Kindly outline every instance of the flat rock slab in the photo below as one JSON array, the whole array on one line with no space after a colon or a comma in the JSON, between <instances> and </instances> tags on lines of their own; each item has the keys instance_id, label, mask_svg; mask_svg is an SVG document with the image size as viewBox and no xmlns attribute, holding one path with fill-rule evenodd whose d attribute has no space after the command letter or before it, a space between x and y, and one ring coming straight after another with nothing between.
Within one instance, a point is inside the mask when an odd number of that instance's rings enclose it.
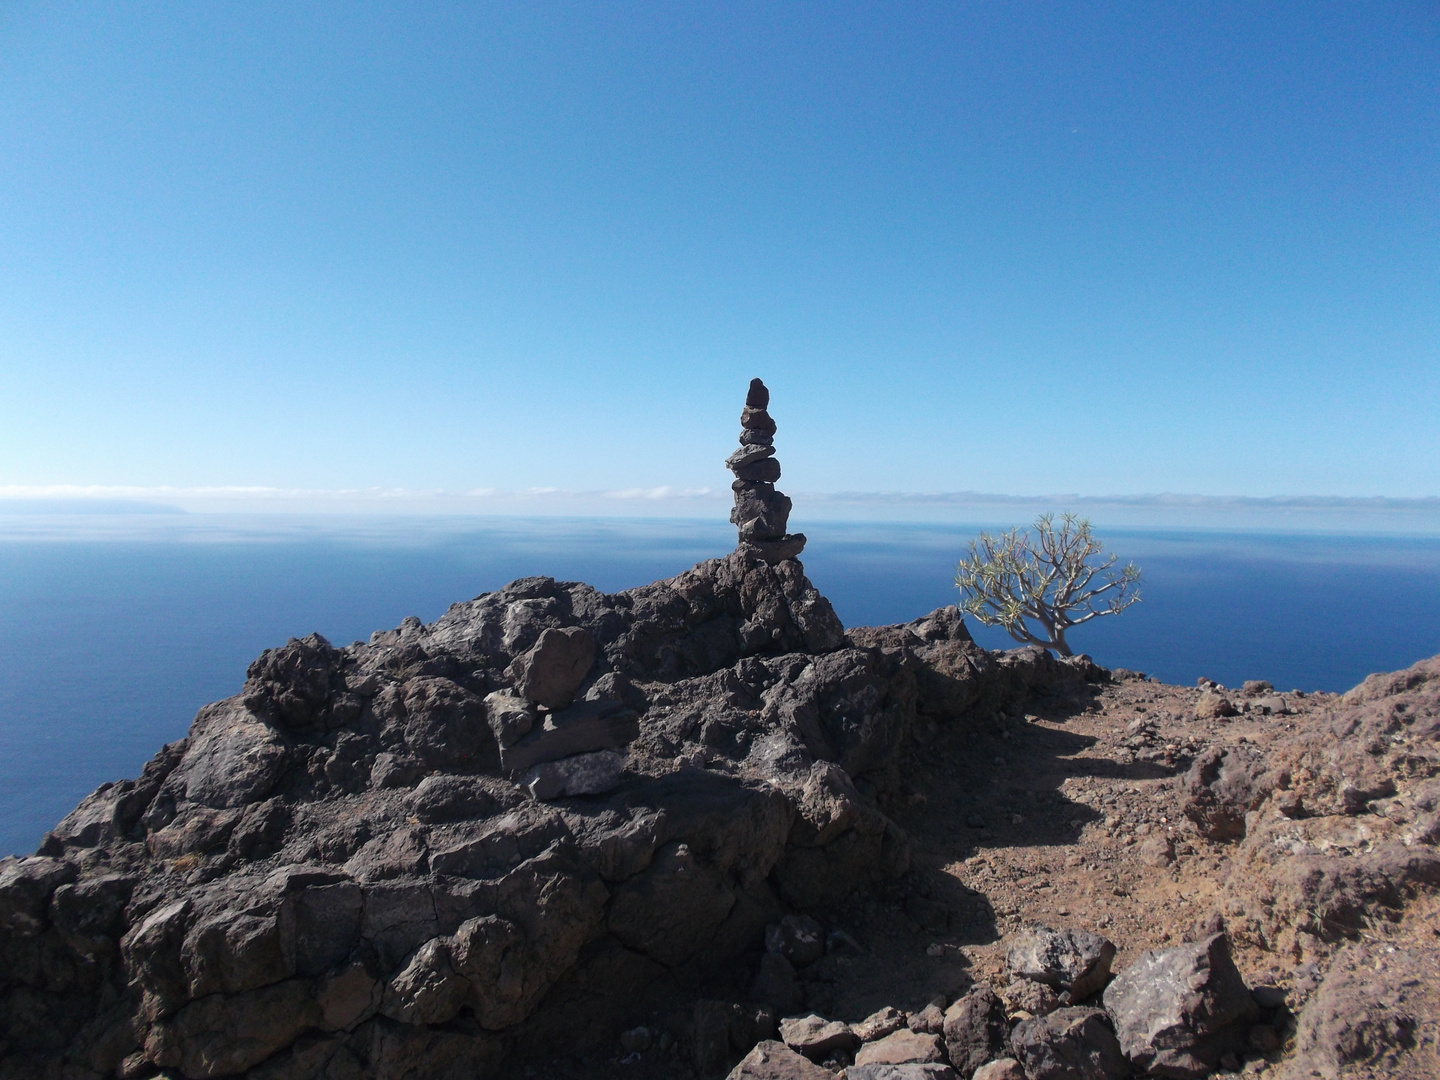
<instances>
[{"instance_id":1,"label":"flat rock slab","mask_svg":"<svg viewBox=\"0 0 1440 1080\"><path fill-rule=\"evenodd\" d=\"M865 1044L856 1054L855 1061L857 1065L880 1064L897 1065L911 1063L943 1063L946 1059L939 1036L901 1029L877 1041Z\"/></svg>"},{"instance_id":2,"label":"flat rock slab","mask_svg":"<svg viewBox=\"0 0 1440 1080\"><path fill-rule=\"evenodd\" d=\"M880 1039L906 1027L906 1017L902 1012L890 1006L886 1007L872 1014L864 1020L851 1025L852 1032L863 1042L870 1042Z\"/></svg>"},{"instance_id":3,"label":"flat rock slab","mask_svg":"<svg viewBox=\"0 0 1440 1080\"><path fill-rule=\"evenodd\" d=\"M537 765L526 771L520 782L538 800L545 801L571 796L601 794L611 791L622 782L625 760L623 755L613 750L600 750Z\"/></svg>"},{"instance_id":4,"label":"flat rock slab","mask_svg":"<svg viewBox=\"0 0 1440 1080\"><path fill-rule=\"evenodd\" d=\"M613 701L583 701L546 717L543 724L510 747L500 749L501 766L511 773L522 773L537 765L597 750L620 749L639 736L639 717L635 711Z\"/></svg>"},{"instance_id":5,"label":"flat rock slab","mask_svg":"<svg viewBox=\"0 0 1440 1080\"><path fill-rule=\"evenodd\" d=\"M1020 934L1009 946L1006 957L1011 976L1045 984L1059 991L1069 991L1071 1004L1080 1002L1102 989L1108 979L1116 949L1113 943L1097 934L1081 929L1054 930L1040 928Z\"/></svg>"},{"instance_id":6,"label":"flat rock slab","mask_svg":"<svg viewBox=\"0 0 1440 1080\"><path fill-rule=\"evenodd\" d=\"M828 1021L815 1013L804 1016L784 1018L780 1023L781 1038L790 1048L811 1058L820 1057L834 1050L852 1050L857 1041L847 1024L837 1021Z\"/></svg>"},{"instance_id":7,"label":"flat rock slab","mask_svg":"<svg viewBox=\"0 0 1440 1080\"><path fill-rule=\"evenodd\" d=\"M815 1064L780 1042L767 1040L756 1045L728 1075L727 1080L835 1080L835 1074Z\"/></svg>"}]
</instances>

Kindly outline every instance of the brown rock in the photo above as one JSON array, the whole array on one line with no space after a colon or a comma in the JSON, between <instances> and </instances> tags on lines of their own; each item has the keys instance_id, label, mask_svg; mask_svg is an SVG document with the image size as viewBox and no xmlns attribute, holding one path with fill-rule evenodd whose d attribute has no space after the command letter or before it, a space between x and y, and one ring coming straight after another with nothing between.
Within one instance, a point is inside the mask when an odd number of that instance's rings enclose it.
<instances>
[{"instance_id":1,"label":"brown rock","mask_svg":"<svg viewBox=\"0 0 1440 1080\"><path fill-rule=\"evenodd\" d=\"M789 1048L783 1043L775 1041L765 1041L756 1045L728 1075L727 1080L835 1080L835 1074L813 1063Z\"/></svg>"},{"instance_id":2,"label":"brown rock","mask_svg":"<svg viewBox=\"0 0 1440 1080\"><path fill-rule=\"evenodd\" d=\"M865 1044L856 1052L855 1065L943 1062L945 1057L940 1038L935 1035L901 1029L877 1041Z\"/></svg>"},{"instance_id":3,"label":"brown rock","mask_svg":"<svg viewBox=\"0 0 1440 1080\"><path fill-rule=\"evenodd\" d=\"M780 1023L780 1037L788 1047L814 1060L836 1050L852 1050L857 1044L856 1038L847 1025L838 1021L829 1021L816 1014L782 1019Z\"/></svg>"},{"instance_id":4,"label":"brown rock","mask_svg":"<svg viewBox=\"0 0 1440 1080\"><path fill-rule=\"evenodd\" d=\"M906 1027L906 1016L902 1013L889 1005L870 1015L864 1020L851 1025L851 1030L861 1042L871 1042L889 1035Z\"/></svg>"},{"instance_id":5,"label":"brown rock","mask_svg":"<svg viewBox=\"0 0 1440 1080\"><path fill-rule=\"evenodd\" d=\"M1229 699L1216 691L1208 690L1201 694L1194 707L1194 715L1197 720L1211 720L1236 715L1237 710Z\"/></svg>"},{"instance_id":6,"label":"brown rock","mask_svg":"<svg viewBox=\"0 0 1440 1080\"><path fill-rule=\"evenodd\" d=\"M1006 1057L986 1064L977 1069L973 1075L972 1080L1027 1080L1023 1069L1018 1061L1013 1058Z\"/></svg>"}]
</instances>

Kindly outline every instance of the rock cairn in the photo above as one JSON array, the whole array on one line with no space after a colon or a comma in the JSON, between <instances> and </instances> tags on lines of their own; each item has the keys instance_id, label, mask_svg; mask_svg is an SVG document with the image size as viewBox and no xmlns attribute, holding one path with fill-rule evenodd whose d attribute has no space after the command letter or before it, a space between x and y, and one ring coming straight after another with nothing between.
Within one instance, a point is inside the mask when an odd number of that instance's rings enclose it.
<instances>
[{"instance_id":1,"label":"rock cairn","mask_svg":"<svg viewBox=\"0 0 1440 1080\"><path fill-rule=\"evenodd\" d=\"M786 530L792 502L774 486L781 474L780 464L774 454L774 434L778 426L768 412L769 392L759 377L751 380L741 416L740 447L724 462L737 478L732 484L735 504L729 520L738 527L740 548L751 550L771 565L799 555L807 542L804 534L788 534Z\"/></svg>"}]
</instances>

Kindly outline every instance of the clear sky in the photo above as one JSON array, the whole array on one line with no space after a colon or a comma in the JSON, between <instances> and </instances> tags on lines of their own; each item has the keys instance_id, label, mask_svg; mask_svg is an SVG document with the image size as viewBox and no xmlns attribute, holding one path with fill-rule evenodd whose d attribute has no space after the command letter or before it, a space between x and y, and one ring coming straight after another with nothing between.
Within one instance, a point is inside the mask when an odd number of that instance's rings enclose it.
<instances>
[{"instance_id":1,"label":"clear sky","mask_svg":"<svg viewBox=\"0 0 1440 1080\"><path fill-rule=\"evenodd\" d=\"M0 486L369 488L723 488L746 380L757 374L771 385L787 491L1437 495L1440 481L1440 9L1432 3L661 3L586 4L10 3L0 6Z\"/></svg>"}]
</instances>

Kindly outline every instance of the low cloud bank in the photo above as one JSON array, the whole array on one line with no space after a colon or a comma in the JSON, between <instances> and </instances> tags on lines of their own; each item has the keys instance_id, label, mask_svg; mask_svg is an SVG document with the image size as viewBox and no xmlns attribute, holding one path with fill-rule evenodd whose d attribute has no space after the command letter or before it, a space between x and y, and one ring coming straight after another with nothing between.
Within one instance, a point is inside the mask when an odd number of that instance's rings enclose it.
<instances>
[{"instance_id":1,"label":"low cloud bank","mask_svg":"<svg viewBox=\"0 0 1440 1080\"><path fill-rule=\"evenodd\" d=\"M660 487L586 491L550 487L513 490L485 488L462 491L388 488L346 489L293 489L258 486L168 487L55 485L51 486L0 486L0 514L12 517L87 514L206 514L483 515L725 519L730 493L725 489ZM998 524L1025 523L1042 512L1071 510L1089 517L1102 527L1249 529L1440 534L1440 498L1308 496L1241 497L1172 494L1106 495L1061 494L1028 496L973 492L796 492L796 520L831 520Z\"/></svg>"}]
</instances>

